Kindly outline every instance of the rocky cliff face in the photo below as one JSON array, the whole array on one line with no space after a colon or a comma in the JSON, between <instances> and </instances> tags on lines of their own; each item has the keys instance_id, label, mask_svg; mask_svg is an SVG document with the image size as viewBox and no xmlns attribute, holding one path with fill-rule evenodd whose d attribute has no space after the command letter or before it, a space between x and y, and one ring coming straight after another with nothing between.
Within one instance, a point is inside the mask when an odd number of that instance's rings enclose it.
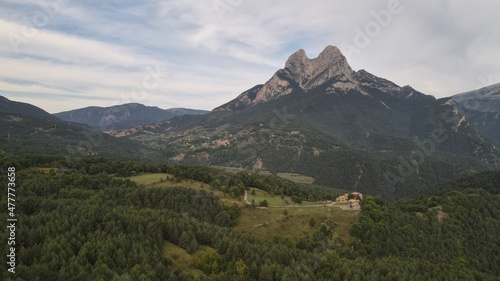
<instances>
[{"instance_id":1,"label":"rocky cliff face","mask_svg":"<svg viewBox=\"0 0 500 281\"><path fill-rule=\"evenodd\" d=\"M239 109L261 103L276 99L289 94L294 91L308 92L324 85L328 81L335 80L334 87L346 89L356 88L356 80L354 76L355 73L348 64L346 59L337 47L332 46L328 46L321 52L317 58L309 59L304 50L300 49L290 56L285 65L284 69L279 70L274 74L272 78L263 85L259 85L251 89L244 92L234 100L216 109L217 110L224 110Z\"/></svg>"},{"instance_id":2,"label":"rocky cliff face","mask_svg":"<svg viewBox=\"0 0 500 281\"><path fill-rule=\"evenodd\" d=\"M375 76L364 70L361 70L357 72L352 70L345 57L336 46L328 46L321 52L317 58L309 59L304 50L301 49L292 54L287 61L284 68L277 71L272 78L262 85L258 85L242 93L235 99L215 109L216 111L225 110L237 110L276 99L294 92L307 94L315 91L319 89L326 94L355 92L366 96L370 96L370 89L376 89L394 97L414 99L435 99L431 96L428 96L421 93L408 86L401 87L388 80Z\"/></svg>"},{"instance_id":3,"label":"rocky cliff face","mask_svg":"<svg viewBox=\"0 0 500 281\"><path fill-rule=\"evenodd\" d=\"M460 113L465 116L465 119L479 130L484 135L492 139L500 145L500 83L476 90L456 95L452 97L448 100L448 103L455 106Z\"/></svg>"},{"instance_id":4,"label":"rocky cliff face","mask_svg":"<svg viewBox=\"0 0 500 281\"><path fill-rule=\"evenodd\" d=\"M325 83L329 80L333 78L337 80L343 80L347 81L351 80L354 73L343 54L336 47L328 46L321 52L317 58L311 59L307 58L305 51L301 49L290 56L285 65L285 70L298 85L303 89L307 91L315 88Z\"/></svg>"}]
</instances>

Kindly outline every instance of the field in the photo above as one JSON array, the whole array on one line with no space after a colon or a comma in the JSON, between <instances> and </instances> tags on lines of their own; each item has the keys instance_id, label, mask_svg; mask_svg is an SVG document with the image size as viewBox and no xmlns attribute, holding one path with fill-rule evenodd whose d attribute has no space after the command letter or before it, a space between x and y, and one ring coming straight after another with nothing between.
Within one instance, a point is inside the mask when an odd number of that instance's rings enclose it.
<instances>
[{"instance_id":1,"label":"field","mask_svg":"<svg viewBox=\"0 0 500 281\"><path fill-rule=\"evenodd\" d=\"M148 188L167 188L177 186L213 192L224 204L231 204L236 203L240 206L242 211L237 223L234 227L235 231L249 233L261 239L272 239L275 235L288 239L293 242L298 242L300 238L311 237L320 230L322 223L334 224L333 231L335 236L346 242L349 240L349 231L352 224L356 223L359 216L360 211L343 211L340 207L332 206L325 206L324 202L310 202L304 201L300 205L292 202L291 198L286 196L282 199L280 195L272 195L264 191L254 188L250 188L247 199L250 203L254 199L256 205L265 199L269 204L269 209L259 209L247 208L242 198L235 199L220 191L214 190L207 184L190 180L174 180L172 175L156 173L158 174L148 174L131 177L129 178L139 184L144 184ZM311 218L315 222L310 224ZM251 193L255 190L255 196ZM179 254L182 257L189 254L183 255Z\"/></svg>"},{"instance_id":2,"label":"field","mask_svg":"<svg viewBox=\"0 0 500 281\"><path fill-rule=\"evenodd\" d=\"M278 206L286 206L285 201L285 200L290 203L292 203L292 201L289 197L285 196L283 200L280 195L271 195L264 191L255 188L251 188L248 192L248 201L251 202L254 200L256 205L257 205L262 201L267 200L267 201L269 205ZM255 195L251 194L255 191Z\"/></svg>"},{"instance_id":3,"label":"field","mask_svg":"<svg viewBox=\"0 0 500 281\"><path fill-rule=\"evenodd\" d=\"M250 188L248 192L248 196L247 200L252 203L252 198L257 206L260 202L266 200L270 206L275 207L285 207L289 206L293 207L308 206L321 206L325 204L325 202L315 202L303 201L300 205L292 201L292 199L288 196L281 197L281 195L272 195L262 190L254 188ZM255 191L255 195L251 194Z\"/></svg>"},{"instance_id":4,"label":"field","mask_svg":"<svg viewBox=\"0 0 500 281\"><path fill-rule=\"evenodd\" d=\"M312 184L315 180L315 178L307 176L301 174L293 173L277 173L277 176L292 181L296 183L303 184Z\"/></svg>"},{"instance_id":5,"label":"field","mask_svg":"<svg viewBox=\"0 0 500 281\"><path fill-rule=\"evenodd\" d=\"M169 174L165 173L155 173L153 174L146 174L135 176L128 178L130 179L138 184L148 185L166 180L168 178L172 178L173 176Z\"/></svg>"},{"instance_id":6,"label":"field","mask_svg":"<svg viewBox=\"0 0 500 281\"><path fill-rule=\"evenodd\" d=\"M128 178L130 179L138 184L144 184L148 188L160 188L181 187L212 192L220 199L222 203L229 205L235 203L239 205L240 207L245 205L243 198L238 199L232 198L226 194L220 191L214 189L209 185L202 182L195 181L191 180L174 180L174 176L170 174L162 173L157 173L153 174L147 174L135 176Z\"/></svg>"},{"instance_id":7,"label":"field","mask_svg":"<svg viewBox=\"0 0 500 281\"><path fill-rule=\"evenodd\" d=\"M261 239L271 239L275 236L286 238L293 242L297 242L301 238L310 237L320 230L322 222L326 222L327 218L337 224L333 229L334 234L345 242L349 240L349 232L351 225L358 221L359 211L343 211L336 207L301 207L279 208L272 207L267 209L260 209L244 208L240 217L234 230L238 232L247 232ZM312 218L315 221L312 227L309 222ZM287 215L283 215L286 209Z\"/></svg>"}]
</instances>

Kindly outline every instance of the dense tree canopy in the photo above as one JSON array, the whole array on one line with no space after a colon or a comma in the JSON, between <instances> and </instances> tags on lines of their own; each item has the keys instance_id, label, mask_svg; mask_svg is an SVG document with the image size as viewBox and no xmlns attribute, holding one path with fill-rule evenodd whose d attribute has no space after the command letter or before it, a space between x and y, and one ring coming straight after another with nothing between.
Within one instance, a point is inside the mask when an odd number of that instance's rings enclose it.
<instances>
[{"instance_id":1,"label":"dense tree canopy","mask_svg":"<svg viewBox=\"0 0 500 281\"><path fill-rule=\"evenodd\" d=\"M302 240L296 244L278 237L273 240L261 241L248 234L238 234L231 229L240 214L240 208L235 205L225 205L210 192L182 187L156 188L140 186L130 180L118 177L120 169L125 174L149 172L167 172L178 178L201 181L232 196L239 194L241 188L256 187L275 194L322 199L329 194L326 189L303 186L274 177L242 173L230 173L206 167L151 165L145 163L99 159L78 159L68 162L53 156L36 156L13 158L2 154L0 165L4 170L11 165L18 167L16 212L19 219L16 248L18 261L15 275L3 270L0 274L0 280L464 280L497 280L500 274L500 221L499 172L491 172L450 184L424 196L392 203L376 197L367 196L361 201L362 212L358 223L351 227L351 242L340 245L330 231L336 224L321 223L321 230L308 240ZM176 261L166 256L163 249L167 243L181 248L191 257L193 266L199 273L195 274L176 265ZM2 193L0 205L7 206L7 197ZM0 239L6 241L6 233L2 231ZM320 223L314 219L309 225ZM0 178L5 182L5 172Z\"/></svg>"}]
</instances>

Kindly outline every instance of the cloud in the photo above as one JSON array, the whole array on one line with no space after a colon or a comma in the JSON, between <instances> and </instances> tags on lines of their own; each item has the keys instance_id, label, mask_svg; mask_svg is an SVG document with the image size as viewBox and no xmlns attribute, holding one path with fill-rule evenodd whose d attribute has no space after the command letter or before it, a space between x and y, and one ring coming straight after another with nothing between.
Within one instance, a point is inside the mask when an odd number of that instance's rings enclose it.
<instances>
[{"instance_id":1,"label":"cloud","mask_svg":"<svg viewBox=\"0 0 500 281\"><path fill-rule=\"evenodd\" d=\"M288 56L299 48L305 49L309 57L314 57L327 45L355 44L356 32L366 30L390 4L399 3L402 12L391 14L387 24L381 24L375 35L368 37L369 43L348 57L353 69L364 69L402 85L409 84L421 91L441 97L477 88L483 76L494 82L500 81L500 54L497 50L500 45L499 19L500 2L493 0L468 1L394 0L328 1L324 0L299 1L229 0L198 1L192 0L146 1L140 2L128 0L88 1L75 1L57 0L58 7L44 26L33 25L33 15L47 13L37 1L25 0L21 1L5 0L0 16L0 90L10 98L43 105L46 110L54 112L97 104L103 106L122 101L132 101L134 91L144 90L143 80L150 74L148 69L162 65L166 72L160 83L147 91L140 102L161 107L188 107L210 109L228 101L250 87L267 81L276 70L283 67ZM26 39L16 52L9 40L9 34L17 34ZM41 98L53 97L55 102L41 102ZM23 30L37 35L25 38Z\"/></svg>"}]
</instances>

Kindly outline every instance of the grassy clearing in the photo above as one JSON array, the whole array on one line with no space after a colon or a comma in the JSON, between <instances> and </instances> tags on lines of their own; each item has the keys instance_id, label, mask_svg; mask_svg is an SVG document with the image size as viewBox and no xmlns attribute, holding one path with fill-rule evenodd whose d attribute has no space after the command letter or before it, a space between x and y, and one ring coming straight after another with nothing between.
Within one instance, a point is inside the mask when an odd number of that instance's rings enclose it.
<instances>
[{"instance_id":1,"label":"grassy clearing","mask_svg":"<svg viewBox=\"0 0 500 281\"><path fill-rule=\"evenodd\" d=\"M281 197L281 195L272 195L262 190L254 188L251 188L248 192L248 201L250 202L254 200L257 206L261 201L266 200L270 206L279 207L294 206L294 207L314 205L322 205L324 202L315 202L303 201L300 205L293 202L291 198L288 196ZM255 195L252 195L253 191L255 191Z\"/></svg>"},{"instance_id":2,"label":"grassy clearing","mask_svg":"<svg viewBox=\"0 0 500 281\"><path fill-rule=\"evenodd\" d=\"M247 169L235 167L221 166L210 166L213 168L219 169L228 172L232 173L236 173L244 171L248 171ZM263 170L261 170L257 172L257 174L264 175L271 175L274 174L269 171Z\"/></svg>"},{"instance_id":3,"label":"grassy clearing","mask_svg":"<svg viewBox=\"0 0 500 281\"><path fill-rule=\"evenodd\" d=\"M188 253L182 248L175 245L169 242L166 242L162 250L163 256L173 261L174 266L186 272L190 273L195 277L199 277L204 274L202 271L194 267L192 260L192 256Z\"/></svg>"},{"instance_id":4,"label":"grassy clearing","mask_svg":"<svg viewBox=\"0 0 500 281\"><path fill-rule=\"evenodd\" d=\"M148 187L161 188L181 187L188 188L198 190L204 190L212 193L217 197L218 197L221 202L226 205L231 205L234 203L238 204L241 207L246 205L242 198L236 199L238 198L233 198L227 194L221 191L213 189L210 185L201 182L190 180L183 180L179 181L171 181L159 182L151 185Z\"/></svg>"},{"instance_id":5,"label":"grassy clearing","mask_svg":"<svg viewBox=\"0 0 500 281\"><path fill-rule=\"evenodd\" d=\"M136 176L130 177L129 179L136 182L138 184L150 185L156 183L163 181L161 180L165 180L168 178L173 178L173 175L165 173L155 173L151 174L144 174Z\"/></svg>"},{"instance_id":6,"label":"grassy clearing","mask_svg":"<svg viewBox=\"0 0 500 281\"><path fill-rule=\"evenodd\" d=\"M303 184L312 184L315 180L315 178L296 173L277 173L277 176L282 177L280 178L286 179L292 181L296 183Z\"/></svg>"},{"instance_id":7,"label":"grassy clearing","mask_svg":"<svg viewBox=\"0 0 500 281\"><path fill-rule=\"evenodd\" d=\"M297 206L312 206L325 205L326 203L326 201L314 202L308 201L304 201L299 205Z\"/></svg>"},{"instance_id":8,"label":"grassy clearing","mask_svg":"<svg viewBox=\"0 0 500 281\"><path fill-rule=\"evenodd\" d=\"M272 195L262 190L254 188L251 188L248 192L248 201L252 203L252 199L254 200L256 205L257 205L262 201L267 200L268 204L274 206L286 206L285 201L285 200L290 203L292 203L292 199L286 196L282 200L281 195ZM251 194L255 191L255 195Z\"/></svg>"},{"instance_id":9,"label":"grassy clearing","mask_svg":"<svg viewBox=\"0 0 500 281\"><path fill-rule=\"evenodd\" d=\"M39 167L41 168L36 168L36 169L44 174L49 174L51 170L54 170L56 172L60 169L56 168L43 168Z\"/></svg>"},{"instance_id":10,"label":"grassy clearing","mask_svg":"<svg viewBox=\"0 0 500 281\"><path fill-rule=\"evenodd\" d=\"M173 180L173 176L165 173L158 173L135 176L130 178L139 184L143 184L150 188L159 188L182 187L211 192L219 198L223 204L229 205L235 203L242 207L242 212L236 226L233 229L238 232L247 232L261 239L271 239L275 236L286 238L293 242L297 242L301 238L306 237L310 237L321 228L321 222L330 217L337 225L334 230L336 236L347 242L350 238L349 231L352 225L357 221L360 211L344 211L339 208L334 206L330 207L322 206L322 202L304 202L300 205L293 203L290 197L285 196L283 200L280 195L272 195L264 191L258 189L252 188L248 191L248 202L254 200L256 204L264 200L268 201L270 208L266 210L247 208L242 198L238 199L232 198L223 192L212 189L209 185L201 182L190 180ZM308 224L312 218L315 222L314 227ZM176 253L176 252L172 246L167 248ZM178 261L183 263L188 262L181 259ZM288 215L283 215L286 208ZM289 206L285 204L285 200L289 202ZM252 195L252 190L255 190L255 195ZM166 180L168 176L172 180ZM183 257L182 252L178 255ZM180 248L176 251L184 250Z\"/></svg>"},{"instance_id":11,"label":"grassy clearing","mask_svg":"<svg viewBox=\"0 0 500 281\"><path fill-rule=\"evenodd\" d=\"M336 236L347 242L350 238L349 233L352 224L356 223L359 216L359 212L347 212L335 207L300 207L278 208L272 207L266 210L244 208L240 217L234 230L238 232L247 232L261 239L271 239L275 236L286 238L293 242L297 242L300 238L307 237L312 237L313 234L320 230L321 224L325 219L330 218L338 225L333 229ZM316 223L312 227L309 223L312 218ZM288 213L285 217L284 213L285 208Z\"/></svg>"},{"instance_id":12,"label":"grassy clearing","mask_svg":"<svg viewBox=\"0 0 500 281\"><path fill-rule=\"evenodd\" d=\"M245 171L245 169L241 168L234 167L220 166L210 166L217 169L223 170L227 172L233 173L237 173L243 171Z\"/></svg>"},{"instance_id":13,"label":"grassy clearing","mask_svg":"<svg viewBox=\"0 0 500 281\"><path fill-rule=\"evenodd\" d=\"M190 180L174 180L174 176L170 174L162 173L156 173L152 174L147 174L135 176L129 178L139 184L144 184L148 188L162 188L181 187L193 189L198 190L204 190L208 192L213 192L213 194L219 198L223 204L230 205L234 203L238 204L240 207L245 205L243 198L238 199L232 198L226 194L220 191L214 189L209 185L198 181ZM168 178L171 180L166 180Z\"/></svg>"}]
</instances>

